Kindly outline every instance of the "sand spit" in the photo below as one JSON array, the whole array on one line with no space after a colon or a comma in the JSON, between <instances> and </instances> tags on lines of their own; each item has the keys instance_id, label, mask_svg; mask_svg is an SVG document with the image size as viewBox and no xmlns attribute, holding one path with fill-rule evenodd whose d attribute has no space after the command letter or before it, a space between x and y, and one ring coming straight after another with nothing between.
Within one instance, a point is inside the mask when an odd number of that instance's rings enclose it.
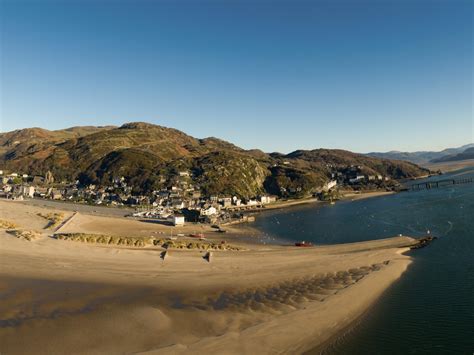
<instances>
[{"instance_id":1,"label":"sand spit","mask_svg":"<svg viewBox=\"0 0 474 355\"><path fill-rule=\"evenodd\" d=\"M399 237L368 242L308 248L248 245L245 251L212 251L212 263L205 259L206 251L197 249L184 250L174 249L163 258L163 248L121 248L96 244L66 242L52 238L44 228L44 220L37 215L39 207L20 205L16 211L5 210L10 205L0 202L0 218L40 234L40 239L30 242L13 237L4 230L0 232L0 352L8 354L67 354L198 353L207 352L223 354L266 353L301 353L325 342L366 311L387 287L399 277L411 262L410 257L400 253L417 242L410 237ZM125 219L96 217L89 216L81 220L73 219L65 228L73 228L74 233L88 233L92 230L113 230L118 222L122 227L132 230L141 222ZM143 222L149 236L153 224Z\"/></svg>"}]
</instances>

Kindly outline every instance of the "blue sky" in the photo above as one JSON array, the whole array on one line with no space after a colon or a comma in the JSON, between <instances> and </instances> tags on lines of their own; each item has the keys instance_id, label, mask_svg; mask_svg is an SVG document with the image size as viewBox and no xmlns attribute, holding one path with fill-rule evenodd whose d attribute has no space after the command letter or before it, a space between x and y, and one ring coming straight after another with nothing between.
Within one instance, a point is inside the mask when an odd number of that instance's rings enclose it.
<instances>
[{"instance_id":1,"label":"blue sky","mask_svg":"<svg viewBox=\"0 0 474 355\"><path fill-rule=\"evenodd\" d=\"M0 0L1 25L1 131L34 126L55 129L78 125L117 125L131 121L145 121L176 128L196 137L216 136L246 148L258 147L266 151L288 152L300 148L342 148L360 152L366 151L441 149L474 141L472 108L473 62L473 2L469 0L434 0L218 1L149 1Z\"/></svg>"}]
</instances>

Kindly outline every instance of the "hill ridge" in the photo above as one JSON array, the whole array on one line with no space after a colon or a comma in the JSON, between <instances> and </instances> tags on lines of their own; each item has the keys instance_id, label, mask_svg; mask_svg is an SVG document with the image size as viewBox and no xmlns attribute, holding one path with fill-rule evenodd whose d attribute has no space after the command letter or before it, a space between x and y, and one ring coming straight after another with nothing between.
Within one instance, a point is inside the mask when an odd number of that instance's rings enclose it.
<instances>
[{"instance_id":1,"label":"hill ridge","mask_svg":"<svg viewBox=\"0 0 474 355\"><path fill-rule=\"evenodd\" d=\"M392 179L409 178L427 174L427 170L411 163L370 157L340 149L297 150L287 154L276 153L268 154L257 149L245 150L231 143L215 137L195 138L179 130L145 122L129 122L117 127L74 127L75 135L65 129L57 131L27 131L23 134L33 134L34 139L14 146L1 146L11 132L0 134L0 169L21 171L33 175L43 175L50 170L57 180L73 181L78 178L84 185L92 183L106 186L115 179L123 176L138 192L145 193L173 185L182 170L190 172L190 184L198 186L207 194L221 194L236 195L247 198L264 193L283 195L303 195L311 193L319 189L339 171L349 176L351 167L358 166L361 173L368 175L382 175Z\"/></svg>"}]
</instances>

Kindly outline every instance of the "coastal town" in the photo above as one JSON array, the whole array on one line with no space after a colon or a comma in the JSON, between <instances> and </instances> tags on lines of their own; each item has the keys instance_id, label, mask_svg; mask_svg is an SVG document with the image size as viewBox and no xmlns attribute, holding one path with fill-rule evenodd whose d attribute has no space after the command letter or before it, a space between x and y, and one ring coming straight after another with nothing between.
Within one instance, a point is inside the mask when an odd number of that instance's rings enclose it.
<instances>
[{"instance_id":1,"label":"coastal town","mask_svg":"<svg viewBox=\"0 0 474 355\"><path fill-rule=\"evenodd\" d=\"M254 217L249 213L292 199L312 198L327 201L337 200L341 195L339 190L390 190L400 185L388 177L380 175L363 175L360 166L351 166L344 170L333 172L324 185L315 187L311 195L305 196L298 195L298 188L287 191L283 188L280 195L262 194L249 198L244 198L234 195L204 195L199 186L194 184L190 171L180 171L168 181L163 178L163 188L146 195L134 193L134 186L129 185L124 177L116 177L108 186L100 186L92 184L82 185L78 180L74 182L56 181L52 173L48 171L42 176L0 170L0 198L13 200L38 199L44 199L92 205L114 207L131 207L135 209L134 217L157 219L176 226L182 225L186 222L196 222L214 224L228 224L253 221Z\"/></svg>"}]
</instances>

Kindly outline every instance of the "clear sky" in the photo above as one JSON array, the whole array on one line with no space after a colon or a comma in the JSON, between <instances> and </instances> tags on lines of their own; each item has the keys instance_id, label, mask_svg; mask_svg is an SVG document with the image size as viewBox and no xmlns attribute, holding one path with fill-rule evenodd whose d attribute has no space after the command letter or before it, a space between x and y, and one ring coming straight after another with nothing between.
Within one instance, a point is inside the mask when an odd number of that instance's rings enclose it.
<instances>
[{"instance_id":1,"label":"clear sky","mask_svg":"<svg viewBox=\"0 0 474 355\"><path fill-rule=\"evenodd\" d=\"M266 151L289 152L298 148L342 148L360 152L394 150L440 149L473 142L473 0L363 0L289 1L177 0L158 1L144 0L117 1L63 0L0 0L1 26L1 131L36 126L55 129L78 125L117 125L131 121L145 121L176 128L196 137L216 136L246 148L258 147Z\"/></svg>"}]
</instances>

